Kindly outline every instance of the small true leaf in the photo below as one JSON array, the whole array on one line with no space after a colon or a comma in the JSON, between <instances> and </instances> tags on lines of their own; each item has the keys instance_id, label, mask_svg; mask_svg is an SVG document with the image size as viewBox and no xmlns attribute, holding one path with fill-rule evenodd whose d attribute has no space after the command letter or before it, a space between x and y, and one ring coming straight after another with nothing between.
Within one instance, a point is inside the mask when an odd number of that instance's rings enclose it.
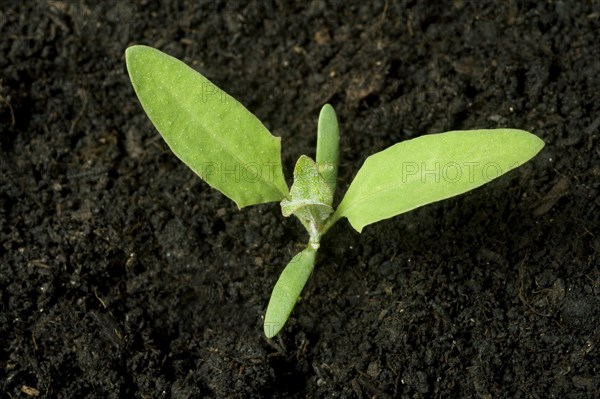
<instances>
[{"instance_id":1,"label":"small true leaf","mask_svg":"<svg viewBox=\"0 0 600 399\"><path fill-rule=\"evenodd\" d=\"M284 326L300 295L302 290L311 274L315 263L316 251L309 246L301 252L296 255L288 264L280 276L273 289L272 293L265 316L264 325L264 332L267 337L271 338L277 334Z\"/></svg>"},{"instance_id":2,"label":"small true leaf","mask_svg":"<svg viewBox=\"0 0 600 399\"><path fill-rule=\"evenodd\" d=\"M302 155L297 162L294 171L294 182L290 191L289 199L284 199L281 203L282 211L283 215L287 217L294 214L301 219L307 219L323 221L333 210L331 206L333 194L329 185L323 176L319 173L317 164L308 156Z\"/></svg>"},{"instance_id":3,"label":"small true leaf","mask_svg":"<svg viewBox=\"0 0 600 399\"><path fill-rule=\"evenodd\" d=\"M202 75L175 58L147 46L132 46L125 51L128 71L137 96L150 119L176 156L209 184L234 201L240 208L248 205L281 200L289 193L282 172L280 138L273 136L255 116L236 100L217 87Z\"/></svg>"},{"instance_id":4,"label":"small true leaf","mask_svg":"<svg viewBox=\"0 0 600 399\"><path fill-rule=\"evenodd\" d=\"M336 220L345 216L359 233L364 226L406 212L423 205L451 197L478 187L526 162L538 153L544 145L543 141L533 134L521 130L511 129L457 131L428 135L399 143L368 158L355 177L332 219Z\"/></svg>"}]
</instances>

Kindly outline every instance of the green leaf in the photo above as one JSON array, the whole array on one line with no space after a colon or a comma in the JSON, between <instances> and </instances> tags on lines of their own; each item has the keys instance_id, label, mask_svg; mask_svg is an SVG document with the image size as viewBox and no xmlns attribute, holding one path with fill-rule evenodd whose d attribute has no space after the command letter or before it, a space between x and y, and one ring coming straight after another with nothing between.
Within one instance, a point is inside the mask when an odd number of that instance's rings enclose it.
<instances>
[{"instance_id":1,"label":"green leaf","mask_svg":"<svg viewBox=\"0 0 600 399\"><path fill-rule=\"evenodd\" d=\"M234 201L240 208L248 205L281 200L289 193L282 172L280 138L273 136L256 117L241 104L197 72L179 60L150 47L137 45L126 49L126 59L129 75L136 93L144 109L152 122L174 153L197 174L209 184Z\"/></svg>"},{"instance_id":2,"label":"green leaf","mask_svg":"<svg viewBox=\"0 0 600 399\"><path fill-rule=\"evenodd\" d=\"M317 220L323 221L332 213L333 209L330 205L333 197L330 187L318 170L317 164L309 157L302 155L297 162L294 171L294 182L290 191L289 198L282 200L281 204L283 216L287 217L294 214L301 219Z\"/></svg>"},{"instance_id":3,"label":"green leaf","mask_svg":"<svg viewBox=\"0 0 600 399\"><path fill-rule=\"evenodd\" d=\"M309 246L293 258L286 267L280 276L273 289L272 293L265 316L264 325L264 332L267 337L271 338L277 334L284 326L300 295L302 290L311 274L314 266L316 254L316 250Z\"/></svg>"},{"instance_id":4,"label":"green leaf","mask_svg":"<svg viewBox=\"0 0 600 399\"><path fill-rule=\"evenodd\" d=\"M336 183L338 171L339 145L339 126L334 108L329 104L325 104L321 110L318 123L318 133L316 155L316 161L319 167L319 171L330 186L331 193L335 193Z\"/></svg>"},{"instance_id":5,"label":"green leaf","mask_svg":"<svg viewBox=\"0 0 600 399\"><path fill-rule=\"evenodd\" d=\"M521 165L536 155L544 147L544 142L535 135L521 130L511 129L457 131L428 135L399 143L385 150L368 157L356 176L335 213L331 218L333 222L341 217L346 217L355 229L360 232L364 226L411 210L420 206L461 194L484 184Z\"/></svg>"}]
</instances>

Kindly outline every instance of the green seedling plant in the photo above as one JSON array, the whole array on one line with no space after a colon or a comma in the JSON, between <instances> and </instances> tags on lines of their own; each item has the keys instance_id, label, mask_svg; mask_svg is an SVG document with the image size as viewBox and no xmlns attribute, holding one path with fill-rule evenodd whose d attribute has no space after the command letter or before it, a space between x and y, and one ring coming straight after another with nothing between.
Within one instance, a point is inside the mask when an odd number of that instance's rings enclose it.
<instances>
[{"instance_id":1,"label":"green seedling plant","mask_svg":"<svg viewBox=\"0 0 600 399\"><path fill-rule=\"evenodd\" d=\"M322 236L339 220L345 217L358 232L368 225L409 211L421 206L455 196L476 188L530 160L544 147L543 141L536 136L523 130L511 129L456 131L426 135L399 143L368 157L356 175L338 206L334 210L333 201L338 171L339 131L336 113L331 105L324 105L318 118L316 159L301 155L295 166L292 185L289 190L282 170L280 138L273 136L259 120L240 103L186 64L151 47L136 45L126 49L126 63L131 82L144 110L173 153L206 182L234 201L240 209L246 206L279 200L284 217L296 216L307 230L309 237L306 247L288 263L274 286L264 319L264 333L269 338L274 337L284 326L314 268L316 256Z\"/></svg>"}]
</instances>

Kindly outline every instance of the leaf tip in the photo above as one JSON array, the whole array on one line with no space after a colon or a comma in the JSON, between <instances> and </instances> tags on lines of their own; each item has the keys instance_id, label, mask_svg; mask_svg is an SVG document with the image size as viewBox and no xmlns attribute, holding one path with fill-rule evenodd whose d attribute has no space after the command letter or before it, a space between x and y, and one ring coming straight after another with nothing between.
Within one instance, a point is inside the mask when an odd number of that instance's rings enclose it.
<instances>
[{"instance_id":1,"label":"leaf tip","mask_svg":"<svg viewBox=\"0 0 600 399\"><path fill-rule=\"evenodd\" d=\"M516 129L507 129L507 130L515 133L521 135L522 139L520 142L525 147L529 154L529 156L525 159L520 164L524 163L538 154L545 146L545 142L538 136L530 132L524 130Z\"/></svg>"},{"instance_id":2,"label":"leaf tip","mask_svg":"<svg viewBox=\"0 0 600 399\"><path fill-rule=\"evenodd\" d=\"M321 112L330 112L334 111L334 109L332 105L328 103L327 103L325 104L324 104L321 110Z\"/></svg>"},{"instance_id":3,"label":"leaf tip","mask_svg":"<svg viewBox=\"0 0 600 399\"><path fill-rule=\"evenodd\" d=\"M147 46L141 45L133 45L126 48L125 52L125 56L127 61L131 60L135 55L140 53L141 50L142 52L144 48L147 48Z\"/></svg>"},{"instance_id":4,"label":"leaf tip","mask_svg":"<svg viewBox=\"0 0 600 399\"><path fill-rule=\"evenodd\" d=\"M145 52L153 49L149 47L142 45L133 45L126 48L125 53L125 61L128 73L132 82L135 86L137 74L135 72L138 67L140 63L140 56Z\"/></svg>"},{"instance_id":5,"label":"leaf tip","mask_svg":"<svg viewBox=\"0 0 600 399\"><path fill-rule=\"evenodd\" d=\"M270 339L277 335L281 330L283 326L283 324L274 322L268 322L266 319L264 323L264 328L263 328L265 336L269 339Z\"/></svg>"},{"instance_id":6,"label":"leaf tip","mask_svg":"<svg viewBox=\"0 0 600 399\"><path fill-rule=\"evenodd\" d=\"M545 143L539 136L533 134L531 135L535 138L534 139L535 144L536 142L537 152L541 151L545 145Z\"/></svg>"}]
</instances>

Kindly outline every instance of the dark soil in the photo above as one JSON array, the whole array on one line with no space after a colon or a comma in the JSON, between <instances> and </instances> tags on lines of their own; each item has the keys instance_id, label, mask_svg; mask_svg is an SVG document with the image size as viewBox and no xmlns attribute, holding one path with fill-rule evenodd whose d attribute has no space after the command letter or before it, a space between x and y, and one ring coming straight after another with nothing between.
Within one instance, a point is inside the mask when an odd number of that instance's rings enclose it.
<instances>
[{"instance_id":1,"label":"dark soil","mask_svg":"<svg viewBox=\"0 0 600 399\"><path fill-rule=\"evenodd\" d=\"M598 1L378 1L240 2L106 1L1 1L0 24L0 235L0 398L306 398L597 398L600 394L600 9ZM314 274L283 332L271 342L263 336L262 319L272 287L283 267L308 238L296 220L283 220L276 202L238 211L232 201L211 189L171 154L141 109L125 71L124 50L131 44L149 44L183 60L238 98L283 140L283 159L288 177L299 154L313 155L318 111L325 101L335 105L343 131L339 189L342 194L366 156L405 139L428 133L459 129L513 127L533 131L548 144L533 161L480 189L368 227L358 235L344 219L325 237Z\"/></svg>"}]
</instances>

